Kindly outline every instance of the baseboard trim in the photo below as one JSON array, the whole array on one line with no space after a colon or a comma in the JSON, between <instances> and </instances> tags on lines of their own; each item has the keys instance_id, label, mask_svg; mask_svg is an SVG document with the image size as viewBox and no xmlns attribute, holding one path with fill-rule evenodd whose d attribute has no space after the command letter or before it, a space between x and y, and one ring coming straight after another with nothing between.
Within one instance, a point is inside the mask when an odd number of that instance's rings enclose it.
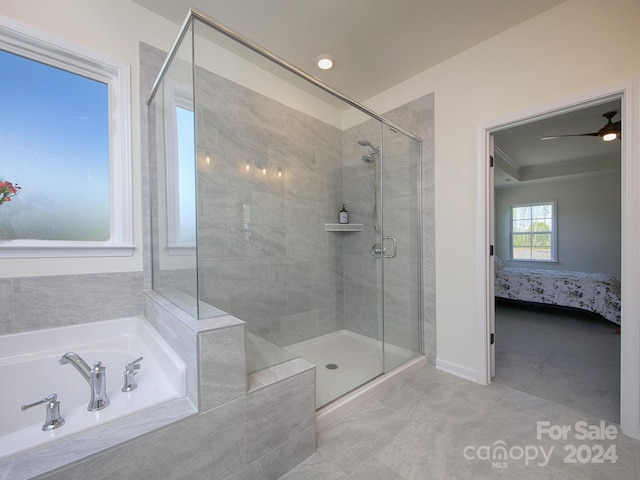
<instances>
[{"instance_id":1,"label":"baseboard trim","mask_svg":"<svg viewBox=\"0 0 640 480\"><path fill-rule=\"evenodd\" d=\"M474 369L466 367L444 360L438 358L436 361L436 367L437 369L456 376L477 383L483 383L478 381L478 372Z\"/></svg>"}]
</instances>

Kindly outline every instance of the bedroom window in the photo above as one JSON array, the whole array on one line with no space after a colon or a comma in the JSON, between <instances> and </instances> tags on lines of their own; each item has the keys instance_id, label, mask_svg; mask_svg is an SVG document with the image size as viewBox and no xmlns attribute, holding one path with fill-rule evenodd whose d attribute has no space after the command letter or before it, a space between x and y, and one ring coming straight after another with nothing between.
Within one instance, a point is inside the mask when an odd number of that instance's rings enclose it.
<instances>
[{"instance_id":1,"label":"bedroom window","mask_svg":"<svg viewBox=\"0 0 640 480\"><path fill-rule=\"evenodd\" d=\"M556 261L556 201L511 205L510 209L511 215L511 230L510 234L511 244L511 259L526 261Z\"/></svg>"}]
</instances>

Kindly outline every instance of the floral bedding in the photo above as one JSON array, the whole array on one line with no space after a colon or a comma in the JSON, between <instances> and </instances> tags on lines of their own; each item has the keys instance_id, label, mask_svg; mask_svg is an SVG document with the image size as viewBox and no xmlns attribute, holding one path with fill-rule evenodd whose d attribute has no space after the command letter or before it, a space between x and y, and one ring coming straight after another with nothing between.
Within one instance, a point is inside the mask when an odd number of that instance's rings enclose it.
<instances>
[{"instance_id":1,"label":"floral bedding","mask_svg":"<svg viewBox=\"0 0 640 480\"><path fill-rule=\"evenodd\" d=\"M496 264L495 279L495 296L508 299L564 306L578 308L599 314L608 320L620 325L620 281L609 274L603 274L550 270L515 268L503 266Z\"/></svg>"}]
</instances>

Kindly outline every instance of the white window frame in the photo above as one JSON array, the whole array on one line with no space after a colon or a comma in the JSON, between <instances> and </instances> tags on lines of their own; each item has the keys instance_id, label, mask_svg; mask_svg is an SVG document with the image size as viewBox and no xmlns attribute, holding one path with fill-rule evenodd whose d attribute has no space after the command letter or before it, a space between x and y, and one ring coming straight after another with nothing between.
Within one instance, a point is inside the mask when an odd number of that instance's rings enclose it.
<instances>
[{"instance_id":1,"label":"white window frame","mask_svg":"<svg viewBox=\"0 0 640 480\"><path fill-rule=\"evenodd\" d=\"M558 259L557 250L557 200L549 200L545 201L536 201L517 203L509 205L509 256L511 261L524 262L547 263L557 263ZM552 221L551 244L551 259L531 259L513 258L513 208L545 205L550 204L552 208Z\"/></svg>"},{"instance_id":2,"label":"white window frame","mask_svg":"<svg viewBox=\"0 0 640 480\"><path fill-rule=\"evenodd\" d=\"M0 49L104 83L108 85L109 148L110 239L105 241L81 241L25 240L20 239L0 241L0 258L41 257L85 257L108 256L131 256L133 252L133 226L131 160L131 110L130 69L129 65L7 18L0 16Z\"/></svg>"},{"instance_id":3,"label":"white window frame","mask_svg":"<svg viewBox=\"0 0 640 480\"><path fill-rule=\"evenodd\" d=\"M180 107L194 113L194 98L191 86L166 78L165 79L164 111L165 129L166 169L166 192L172 192L177 191L179 187L179 153L176 108ZM176 202L167 202L168 193L165 197L167 212L167 231L168 237L167 249L169 255L184 256L191 256L196 254L196 243L179 242L180 234L179 210L181 206Z\"/></svg>"}]
</instances>

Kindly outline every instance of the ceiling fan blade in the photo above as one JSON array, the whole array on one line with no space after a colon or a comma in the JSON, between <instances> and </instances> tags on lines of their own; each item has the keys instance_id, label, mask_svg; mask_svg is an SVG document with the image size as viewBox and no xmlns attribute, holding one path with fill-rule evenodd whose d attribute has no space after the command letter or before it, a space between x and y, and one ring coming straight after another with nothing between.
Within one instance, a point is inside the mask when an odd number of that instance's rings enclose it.
<instances>
[{"instance_id":1,"label":"ceiling fan blade","mask_svg":"<svg viewBox=\"0 0 640 480\"><path fill-rule=\"evenodd\" d=\"M552 136L542 137L541 140L547 140L565 137L569 137L590 136L594 136L596 137L600 134L597 132L591 132L593 133L576 134L572 134L562 135Z\"/></svg>"}]
</instances>

